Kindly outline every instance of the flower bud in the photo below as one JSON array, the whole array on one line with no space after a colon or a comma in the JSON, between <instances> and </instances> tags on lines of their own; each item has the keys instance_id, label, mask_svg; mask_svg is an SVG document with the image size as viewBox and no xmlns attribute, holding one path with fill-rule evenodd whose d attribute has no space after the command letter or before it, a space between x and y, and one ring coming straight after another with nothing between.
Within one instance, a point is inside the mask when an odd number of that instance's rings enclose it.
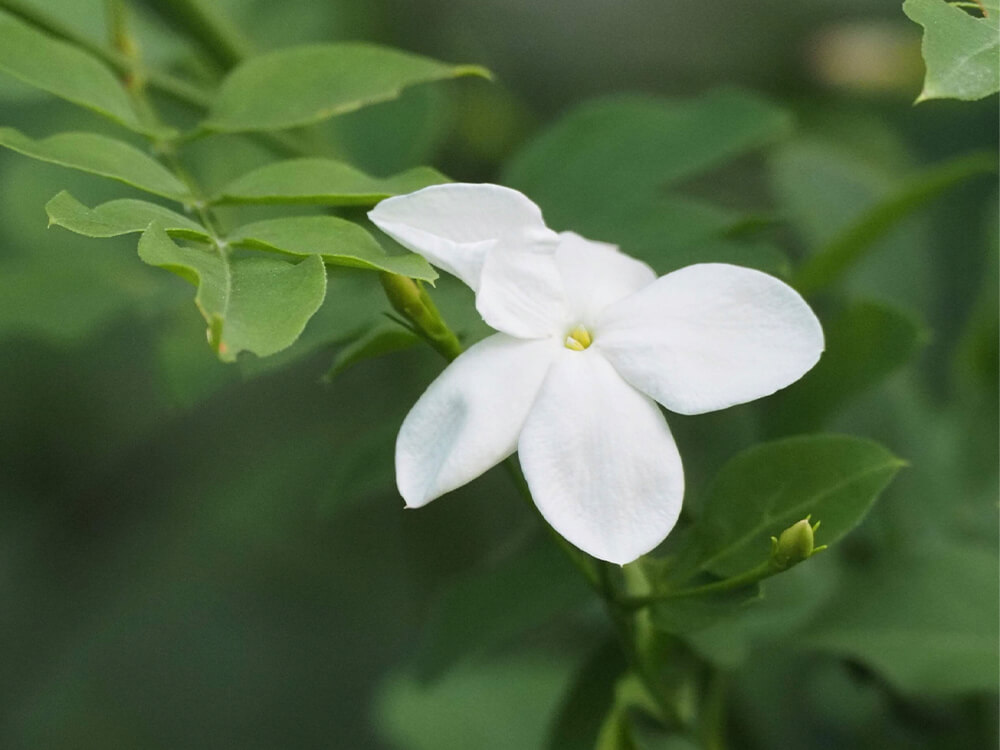
<instances>
[{"instance_id":1,"label":"flower bud","mask_svg":"<svg viewBox=\"0 0 1000 750\"><path fill-rule=\"evenodd\" d=\"M825 545L817 548L814 545L814 534L820 524L810 525L809 518L807 517L784 530L777 538L772 537L771 563L777 570L785 570L807 559L819 551L826 548Z\"/></svg>"}]
</instances>

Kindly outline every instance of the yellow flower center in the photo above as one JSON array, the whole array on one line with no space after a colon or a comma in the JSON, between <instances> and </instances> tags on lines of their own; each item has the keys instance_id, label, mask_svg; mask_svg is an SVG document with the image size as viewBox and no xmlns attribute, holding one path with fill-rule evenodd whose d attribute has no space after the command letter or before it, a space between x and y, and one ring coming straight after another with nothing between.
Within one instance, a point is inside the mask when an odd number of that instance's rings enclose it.
<instances>
[{"instance_id":1,"label":"yellow flower center","mask_svg":"<svg viewBox=\"0 0 1000 750\"><path fill-rule=\"evenodd\" d=\"M582 351L588 348L592 342L592 338L590 333L585 327L578 325L569 332L564 342L566 348L576 351Z\"/></svg>"}]
</instances>

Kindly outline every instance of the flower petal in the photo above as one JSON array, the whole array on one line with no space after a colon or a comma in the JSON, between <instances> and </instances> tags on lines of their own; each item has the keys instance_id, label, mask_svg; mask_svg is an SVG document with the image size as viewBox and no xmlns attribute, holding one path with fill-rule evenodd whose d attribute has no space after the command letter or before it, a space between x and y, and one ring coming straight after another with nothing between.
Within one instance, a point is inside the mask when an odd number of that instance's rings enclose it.
<instances>
[{"instance_id":1,"label":"flower petal","mask_svg":"<svg viewBox=\"0 0 1000 750\"><path fill-rule=\"evenodd\" d=\"M551 241L537 241L530 245L502 242L488 251L482 270L479 289L476 296L476 306L486 323L497 330L519 338L539 338L559 335L566 324L565 296L555 257L556 236L553 232Z\"/></svg>"},{"instance_id":2,"label":"flower petal","mask_svg":"<svg viewBox=\"0 0 1000 750\"><path fill-rule=\"evenodd\" d=\"M669 534L679 515L683 494L683 470L677 449L663 416L654 402L628 385L600 353L592 348L582 352L564 350L552 365L522 430L518 445L520 462L537 506L547 521L569 541L592 556L623 565L652 549Z\"/></svg>"},{"instance_id":3,"label":"flower petal","mask_svg":"<svg viewBox=\"0 0 1000 750\"><path fill-rule=\"evenodd\" d=\"M556 341L524 341L497 334L479 342L460 356L430 385L405 418L396 442L396 471L399 490L408 507L419 507L477 477L513 453L520 430L557 349Z\"/></svg>"},{"instance_id":4,"label":"flower petal","mask_svg":"<svg viewBox=\"0 0 1000 750\"><path fill-rule=\"evenodd\" d=\"M555 236L545 226L540 209L520 192L497 185L453 183L428 187L410 194L389 198L379 203L368 215L371 221L383 231L409 249L425 257L429 262L458 277L475 290L479 284L479 278L486 252L500 239L521 236L529 238Z\"/></svg>"},{"instance_id":5,"label":"flower petal","mask_svg":"<svg viewBox=\"0 0 1000 750\"><path fill-rule=\"evenodd\" d=\"M560 243L556 252L556 258L564 289L572 324L581 324L589 327L595 324L600 313L609 305L656 281L656 274L648 265L621 252L612 244L590 240L572 232L563 232L559 235Z\"/></svg>"},{"instance_id":6,"label":"flower petal","mask_svg":"<svg viewBox=\"0 0 1000 750\"><path fill-rule=\"evenodd\" d=\"M819 321L802 297L784 282L758 271L726 264L697 264L669 273L646 288L606 309L594 335L594 342L627 381L669 409L682 414L696 414L718 410L766 396L796 381L816 364L825 344Z\"/></svg>"}]
</instances>

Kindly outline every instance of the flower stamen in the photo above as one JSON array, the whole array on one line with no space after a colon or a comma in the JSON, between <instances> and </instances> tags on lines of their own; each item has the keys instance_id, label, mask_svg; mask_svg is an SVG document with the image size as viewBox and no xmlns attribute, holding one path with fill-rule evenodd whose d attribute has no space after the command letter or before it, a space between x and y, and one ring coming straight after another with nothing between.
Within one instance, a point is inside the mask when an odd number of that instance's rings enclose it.
<instances>
[{"instance_id":1,"label":"flower stamen","mask_svg":"<svg viewBox=\"0 0 1000 750\"><path fill-rule=\"evenodd\" d=\"M584 327L578 325L569 332L564 342L566 348L576 351L582 351L588 348L592 342L592 338L590 332Z\"/></svg>"}]
</instances>

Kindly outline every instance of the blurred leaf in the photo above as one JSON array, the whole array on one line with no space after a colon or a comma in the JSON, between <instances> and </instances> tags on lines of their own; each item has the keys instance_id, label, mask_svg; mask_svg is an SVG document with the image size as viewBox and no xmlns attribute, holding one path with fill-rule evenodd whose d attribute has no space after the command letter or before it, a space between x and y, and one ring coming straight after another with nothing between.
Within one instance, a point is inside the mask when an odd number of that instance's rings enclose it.
<instances>
[{"instance_id":1,"label":"blurred leaf","mask_svg":"<svg viewBox=\"0 0 1000 750\"><path fill-rule=\"evenodd\" d=\"M649 607L651 622L656 629L679 635L695 633L709 627L722 620L738 616L744 609L761 601L761 583L753 583L729 591L674 597L657 602ZM764 555L760 555L758 562L764 560Z\"/></svg>"},{"instance_id":2,"label":"blurred leaf","mask_svg":"<svg viewBox=\"0 0 1000 750\"><path fill-rule=\"evenodd\" d=\"M530 630L539 627L574 605L586 600L590 592L577 572L546 535L536 535L490 567L468 572L445 590L428 615L416 657L417 673L424 679L435 679L458 662L506 644Z\"/></svg>"},{"instance_id":3,"label":"blurred leaf","mask_svg":"<svg viewBox=\"0 0 1000 750\"><path fill-rule=\"evenodd\" d=\"M730 160L777 140L789 130L790 120L784 111L755 96L737 91L717 91L694 100L681 101L635 96L616 97L589 103L570 113L525 147L504 172L504 182L524 192L541 206L549 225L621 245L625 251L649 261L662 273L696 261L738 262L770 271L783 264L774 248L746 246L725 237L726 232L742 222L740 213L669 191L681 189L679 183L718 168Z\"/></svg>"},{"instance_id":4,"label":"blurred leaf","mask_svg":"<svg viewBox=\"0 0 1000 750\"><path fill-rule=\"evenodd\" d=\"M568 656L564 651L540 657L464 664L449 672L436 682L428 684L403 676L397 676L386 684L377 699L377 725L388 743L401 750L518 750L543 747L546 732L561 695L565 689L569 671Z\"/></svg>"},{"instance_id":5,"label":"blurred leaf","mask_svg":"<svg viewBox=\"0 0 1000 750\"><path fill-rule=\"evenodd\" d=\"M828 285L875 248L875 243L897 225L944 191L968 179L997 172L996 153L978 153L962 156L930 168L904 180L902 186L887 195L838 232L800 268L794 279L794 284L802 293L809 293Z\"/></svg>"},{"instance_id":6,"label":"blurred leaf","mask_svg":"<svg viewBox=\"0 0 1000 750\"><path fill-rule=\"evenodd\" d=\"M270 163L238 178L221 189L214 203L272 203L315 204L337 206L370 206L390 196L408 193L430 185L448 182L448 178L430 167L419 167L385 178L376 178L366 174L346 163L329 159L303 158Z\"/></svg>"},{"instance_id":7,"label":"blurred leaf","mask_svg":"<svg viewBox=\"0 0 1000 750\"><path fill-rule=\"evenodd\" d=\"M189 201L192 197L187 186L163 166L145 153L128 143L97 134L80 132L61 133L36 141L12 128L0 128L0 145L35 159L109 178L148 192L181 202Z\"/></svg>"},{"instance_id":8,"label":"blurred leaf","mask_svg":"<svg viewBox=\"0 0 1000 750\"><path fill-rule=\"evenodd\" d=\"M139 244L139 257L148 264L172 271L197 287L196 303L208 325L209 342L223 361L233 362L241 351L249 351L264 357L288 347L298 338L309 319L321 305L326 291L325 267L319 257L311 256L296 265L268 257L230 258L213 249L183 247L176 245L159 225L154 224L142 234Z\"/></svg>"},{"instance_id":9,"label":"blurred leaf","mask_svg":"<svg viewBox=\"0 0 1000 750\"><path fill-rule=\"evenodd\" d=\"M420 337L397 323L383 321L362 332L358 337L343 347L337 354L332 365L324 379L330 380L363 361L410 348L421 342Z\"/></svg>"},{"instance_id":10,"label":"blurred leaf","mask_svg":"<svg viewBox=\"0 0 1000 750\"><path fill-rule=\"evenodd\" d=\"M385 271L432 282L438 275L422 257L413 253L392 256L387 255L375 239L362 227L350 221L330 216L310 216L281 218L261 221L240 227L229 236L231 244L256 249L298 256L319 255L325 263L355 268Z\"/></svg>"},{"instance_id":11,"label":"blurred leaf","mask_svg":"<svg viewBox=\"0 0 1000 750\"><path fill-rule=\"evenodd\" d=\"M608 707L613 705L615 697L615 684L627 667L619 644L611 639L592 654L575 674L573 683L564 697L552 727L546 746L552 750L593 750L605 719Z\"/></svg>"},{"instance_id":12,"label":"blurred leaf","mask_svg":"<svg viewBox=\"0 0 1000 750\"><path fill-rule=\"evenodd\" d=\"M98 113L134 131L150 135L164 135L163 131L141 124L131 105L128 94L116 77L102 62L75 46L55 39L0 11L0 69L28 84Z\"/></svg>"},{"instance_id":13,"label":"blurred leaf","mask_svg":"<svg viewBox=\"0 0 1000 750\"><path fill-rule=\"evenodd\" d=\"M211 239L210 233L198 223L178 213L159 205L140 200L128 199L113 200L99 205L92 209L79 202L68 191L61 191L44 206L49 218L49 226L60 226L75 233L94 238L104 238L142 232L155 220L170 236L206 241Z\"/></svg>"},{"instance_id":14,"label":"blurred leaf","mask_svg":"<svg viewBox=\"0 0 1000 750\"><path fill-rule=\"evenodd\" d=\"M713 91L697 99L682 101L636 96L623 96L587 103L560 120L522 150L505 171L505 182L523 191L544 208L548 222L558 228L576 228L580 218L603 209L605 203L616 198L630 200L639 195L650 194L720 166L734 158L772 142L789 131L790 119L784 111L755 95L734 90Z\"/></svg>"},{"instance_id":15,"label":"blurred leaf","mask_svg":"<svg viewBox=\"0 0 1000 750\"><path fill-rule=\"evenodd\" d=\"M976 17L943 0L904 0L903 11L913 21L924 27L922 50L927 70L924 85L917 102L938 98L952 98L975 101L1000 90L1000 72L997 65L997 58L1000 51L1000 12L992 6L984 17Z\"/></svg>"},{"instance_id":16,"label":"blurred leaf","mask_svg":"<svg viewBox=\"0 0 1000 750\"><path fill-rule=\"evenodd\" d=\"M871 302L860 302L847 309L825 329L826 349L818 364L799 382L772 397L767 404L766 419L771 434L790 434L806 432L822 428L830 417L855 396L879 382L892 372L909 361L928 340L929 333L912 317L894 308Z\"/></svg>"},{"instance_id":17,"label":"blurred leaf","mask_svg":"<svg viewBox=\"0 0 1000 750\"><path fill-rule=\"evenodd\" d=\"M835 435L814 435L786 439L757 445L737 455L723 467L711 485L703 512L695 525L699 555L698 569L724 576L740 574L767 559L769 538L809 515L822 523L817 543L833 544L861 521L879 494L904 463L876 443L864 439Z\"/></svg>"},{"instance_id":18,"label":"blurred leaf","mask_svg":"<svg viewBox=\"0 0 1000 750\"><path fill-rule=\"evenodd\" d=\"M416 84L469 75L489 77L488 72L478 66L445 64L425 57L367 43L341 43L335 44L297 46L248 59L232 71L223 82L203 128L218 132L239 132L280 129L308 125L379 102L398 97L402 89Z\"/></svg>"},{"instance_id":19,"label":"blurred leaf","mask_svg":"<svg viewBox=\"0 0 1000 750\"><path fill-rule=\"evenodd\" d=\"M964 543L955 543L949 546L927 547L912 555L889 554L852 569L842 582L840 595L815 620L813 626L803 636L806 645L838 653L870 665L903 692L935 695L996 690L998 679L998 644L1000 640L996 614L998 606L998 561L994 550L989 551Z\"/></svg>"}]
</instances>

